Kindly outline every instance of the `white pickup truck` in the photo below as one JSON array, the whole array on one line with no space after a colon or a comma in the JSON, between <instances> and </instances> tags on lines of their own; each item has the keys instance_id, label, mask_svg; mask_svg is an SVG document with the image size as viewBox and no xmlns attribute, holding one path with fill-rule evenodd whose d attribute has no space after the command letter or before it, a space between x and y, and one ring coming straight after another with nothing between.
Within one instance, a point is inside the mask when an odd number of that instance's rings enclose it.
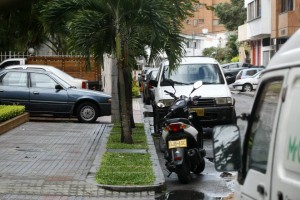
<instances>
[{"instance_id":1,"label":"white pickup truck","mask_svg":"<svg viewBox=\"0 0 300 200\"><path fill-rule=\"evenodd\" d=\"M237 189L235 192L235 199L254 200L252 199L269 200L293 200L300 199L300 125L299 121L300 117L300 108L299 104L300 100L300 50L299 46L300 40L300 30L298 30L280 49L274 56L265 70L263 71L250 113L243 114L239 117L247 122L247 127L245 132L241 137L239 129L236 125L232 125L216 126L213 131L213 145L216 169L219 171L238 171L237 183ZM240 141L244 137L242 145Z\"/></svg>"},{"instance_id":2,"label":"white pickup truck","mask_svg":"<svg viewBox=\"0 0 300 200\"><path fill-rule=\"evenodd\" d=\"M12 59L7 59L1 62L0 65L0 69L2 69L8 66L15 65L23 65L27 64L27 59L25 58L10 58Z\"/></svg>"}]
</instances>

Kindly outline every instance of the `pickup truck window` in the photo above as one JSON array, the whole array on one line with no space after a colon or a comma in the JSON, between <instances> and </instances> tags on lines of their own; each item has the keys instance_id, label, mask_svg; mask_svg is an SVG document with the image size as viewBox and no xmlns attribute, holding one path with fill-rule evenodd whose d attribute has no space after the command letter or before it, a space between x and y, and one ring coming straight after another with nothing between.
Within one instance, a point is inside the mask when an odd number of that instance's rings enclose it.
<instances>
[{"instance_id":1,"label":"pickup truck window","mask_svg":"<svg viewBox=\"0 0 300 200\"><path fill-rule=\"evenodd\" d=\"M2 69L8 66L15 65L20 65L20 61L6 61L8 62L4 62L0 67L0 69Z\"/></svg>"},{"instance_id":2,"label":"pickup truck window","mask_svg":"<svg viewBox=\"0 0 300 200\"><path fill-rule=\"evenodd\" d=\"M278 107L279 98L282 85L282 80L275 79L277 80L273 79L263 84L263 86L256 108L253 113L252 118L250 137L248 141L248 169L253 169L258 171L262 173L266 173L267 168L268 158L271 136L273 130L273 126L276 114Z\"/></svg>"}]
</instances>

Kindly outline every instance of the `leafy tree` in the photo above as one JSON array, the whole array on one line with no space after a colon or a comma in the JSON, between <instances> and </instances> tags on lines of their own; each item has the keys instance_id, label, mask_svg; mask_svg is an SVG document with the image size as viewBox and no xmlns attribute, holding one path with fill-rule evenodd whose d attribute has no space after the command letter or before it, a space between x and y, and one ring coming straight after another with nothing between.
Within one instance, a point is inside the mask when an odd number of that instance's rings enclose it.
<instances>
[{"instance_id":1,"label":"leafy tree","mask_svg":"<svg viewBox=\"0 0 300 200\"><path fill-rule=\"evenodd\" d=\"M135 57L146 55L144 47L148 45L151 49L151 53L148 59L149 63L165 51L167 55L172 68L179 62L183 52L182 42L183 38L179 36L182 20L192 12L192 4L191 0L63 0L54 0L45 6L42 13L44 21L48 22L49 27L59 28L60 33L67 33L73 48L84 53L87 57L93 55L100 60L104 59L102 54L107 53L113 56L116 60L116 64L118 75L117 85L114 80L112 85L116 85L113 89L118 89L122 132L121 141L125 143L132 143L131 130L132 109L131 84L131 70L135 63ZM113 97L112 101L119 100Z\"/></svg>"},{"instance_id":2,"label":"leafy tree","mask_svg":"<svg viewBox=\"0 0 300 200\"><path fill-rule=\"evenodd\" d=\"M46 45L50 48L56 53L66 53L68 48L68 44L65 35L57 34L61 32L51 32L50 29L46 30L45 27L49 27L46 21L42 21L40 12L42 8L45 4L52 0L30 0L26 1L18 0L10 0L8 1L1 1L0 4L0 50L3 51L15 51L26 52L30 47L39 48L42 44Z\"/></svg>"},{"instance_id":3,"label":"leafy tree","mask_svg":"<svg viewBox=\"0 0 300 200\"><path fill-rule=\"evenodd\" d=\"M231 0L231 3L221 3L216 5L214 10L215 10L216 15L218 16L221 24L224 24L225 28L230 31L238 30L238 26L243 25L246 19L246 8L244 8L244 0Z\"/></svg>"}]
</instances>

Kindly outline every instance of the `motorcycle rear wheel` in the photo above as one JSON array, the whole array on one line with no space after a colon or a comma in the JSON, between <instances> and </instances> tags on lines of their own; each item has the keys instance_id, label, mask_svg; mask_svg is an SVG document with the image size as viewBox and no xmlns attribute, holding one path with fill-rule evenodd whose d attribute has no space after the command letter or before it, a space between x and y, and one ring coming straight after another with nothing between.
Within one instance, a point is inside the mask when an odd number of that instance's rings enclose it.
<instances>
[{"instance_id":1,"label":"motorcycle rear wheel","mask_svg":"<svg viewBox=\"0 0 300 200\"><path fill-rule=\"evenodd\" d=\"M176 171L178 178L181 183L186 184L190 182L192 177L191 178L190 168L187 162L185 161L187 160L183 160L182 164L181 165L177 165L176 167Z\"/></svg>"}]
</instances>

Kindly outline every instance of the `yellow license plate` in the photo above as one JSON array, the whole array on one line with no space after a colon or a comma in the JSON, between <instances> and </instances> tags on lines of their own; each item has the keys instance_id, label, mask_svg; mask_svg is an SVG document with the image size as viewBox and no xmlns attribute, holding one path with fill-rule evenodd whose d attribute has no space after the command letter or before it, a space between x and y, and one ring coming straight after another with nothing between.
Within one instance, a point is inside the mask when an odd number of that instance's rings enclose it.
<instances>
[{"instance_id":1,"label":"yellow license plate","mask_svg":"<svg viewBox=\"0 0 300 200\"><path fill-rule=\"evenodd\" d=\"M169 149L183 147L187 147L187 140L186 139L182 139L182 140L173 141L169 141L168 143L169 145Z\"/></svg>"},{"instance_id":2,"label":"yellow license plate","mask_svg":"<svg viewBox=\"0 0 300 200\"><path fill-rule=\"evenodd\" d=\"M205 115L204 108L191 108L190 111L193 111L197 113L197 116L204 116Z\"/></svg>"}]
</instances>

